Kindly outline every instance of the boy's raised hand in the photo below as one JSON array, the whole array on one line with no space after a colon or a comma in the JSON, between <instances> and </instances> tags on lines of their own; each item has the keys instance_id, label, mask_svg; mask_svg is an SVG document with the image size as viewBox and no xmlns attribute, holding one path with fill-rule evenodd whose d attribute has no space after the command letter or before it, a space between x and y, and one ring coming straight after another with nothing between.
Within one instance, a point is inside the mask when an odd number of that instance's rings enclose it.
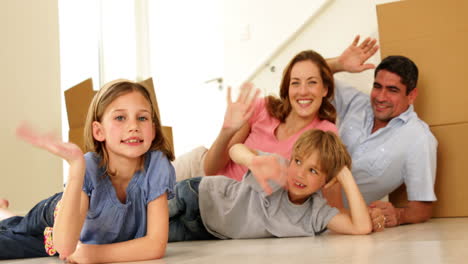
<instances>
[{"instance_id":1,"label":"boy's raised hand","mask_svg":"<svg viewBox=\"0 0 468 264\"><path fill-rule=\"evenodd\" d=\"M36 147L49 151L49 152L66 160L70 164L76 161L83 161L83 153L81 149L76 145L72 143L64 142L58 139L51 133L42 134L32 129L30 125L25 122L17 127L16 132L17 137L27 142Z\"/></svg>"},{"instance_id":2,"label":"boy's raised hand","mask_svg":"<svg viewBox=\"0 0 468 264\"><path fill-rule=\"evenodd\" d=\"M267 156L255 156L252 161L252 164L250 168L257 181L266 193L269 195L272 193L272 189L268 183L268 180L272 180L282 187L286 186L287 178L287 162L281 162L279 157L272 155Z\"/></svg>"}]
</instances>

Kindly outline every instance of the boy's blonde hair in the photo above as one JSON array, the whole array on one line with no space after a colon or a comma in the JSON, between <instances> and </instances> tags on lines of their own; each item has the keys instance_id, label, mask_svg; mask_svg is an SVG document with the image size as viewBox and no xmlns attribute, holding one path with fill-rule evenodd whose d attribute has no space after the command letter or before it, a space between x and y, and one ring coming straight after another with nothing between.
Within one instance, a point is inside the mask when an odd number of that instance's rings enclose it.
<instances>
[{"instance_id":1,"label":"boy's blonde hair","mask_svg":"<svg viewBox=\"0 0 468 264\"><path fill-rule=\"evenodd\" d=\"M293 147L292 160L297 156L304 158L306 158L314 151L318 152L320 161L319 162L320 170L326 174L326 182L329 182L345 165L351 170L351 158L345 146L337 135L332 132L315 129L304 132L295 143Z\"/></svg>"},{"instance_id":2,"label":"boy's blonde hair","mask_svg":"<svg viewBox=\"0 0 468 264\"><path fill-rule=\"evenodd\" d=\"M117 80L104 85L95 95L89 107L86 120L84 132L84 139L86 151L96 152L100 156L102 160L100 165L107 168L109 156L104 142L97 141L93 136L93 131L92 124L94 121L101 122L104 113L107 107L116 99L121 96L134 91L141 93L148 101L151 107L151 117L155 127L155 137L149 150L158 150L164 153L170 161L174 160L174 155L168 141L162 131L162 126L148 91L145 87L138 83L126 80Z\"/></svg>"}]
</instances>

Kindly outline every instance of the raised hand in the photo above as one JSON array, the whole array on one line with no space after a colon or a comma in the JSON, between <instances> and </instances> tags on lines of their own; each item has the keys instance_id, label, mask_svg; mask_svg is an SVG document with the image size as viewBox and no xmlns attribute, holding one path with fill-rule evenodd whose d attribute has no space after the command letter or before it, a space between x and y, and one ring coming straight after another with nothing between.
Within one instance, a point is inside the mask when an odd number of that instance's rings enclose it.
<instances>
[{"instance_id":1,"label":"raised hand","mask_svg":"<svg viewBox=\"0 0 468 264\"><path fill-rule=\"evenodd\" d=\"M231 87L228 87L227 96L227 107L224 119L223 128L227 128L236 131L238 130L246 123L253 113L254 107L253 102L258 96L260 92L259 90L254 88L254 86L250 83L244 83L241 87L239 96L235 102L232 101L231 94ZM252 96L252 92L254 93Z\"/></svg>"},{"instance_id":2,"label":"raised hand","mask_svg":"<svg viewBox=\"0 0 468 264\"><path fill-rule=\"evenodd\" d=\"M368 59L376 53L379 47L376 43L376 39L372 39L368 37L360 44L358 45L360 37L361 36L357 35L351 45L338 57L338 61L342 69L343 70L349 72L361 72L365 70L375 68L375 64L365 63Z\"/></svg>"},{"instance_id":3,"label":"raised hand","mask_svg":"<svg viewBox=\"0 0 468 264\"><path fill-rule=\"evenodd\" d=\"M48 151L51 153L68 161L70 164L76 161L83 161L83 153L79 147L73 143L63 142L55 137L51 133L43 134L39 133L31 128L26 122L17 127L16 132L17 137L29 143L34 146Z\"/></svg>"},{"instance_id":4,"label":"raised hand","mask_svg":"<svg viewBox=\"0 0 468 264\"><path fill-rule=\"evenodd\" d=\"M272 155L266 156L257 156L252 159L252 164L250 168L257 181L263 189L268 195L272 193L272 189L268 183L268 179L274 181L281 186L286 186L287 176L287 164L285 161L284 163L280 161L279 157Z\"/></svg>"}]
</instances>

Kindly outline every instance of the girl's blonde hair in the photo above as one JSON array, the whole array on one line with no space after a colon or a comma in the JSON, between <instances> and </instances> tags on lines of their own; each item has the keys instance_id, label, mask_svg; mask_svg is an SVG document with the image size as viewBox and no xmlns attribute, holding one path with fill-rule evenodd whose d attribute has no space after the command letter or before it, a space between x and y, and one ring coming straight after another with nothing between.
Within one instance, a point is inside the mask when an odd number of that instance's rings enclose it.
<instances>
[{"instance_id":1,"label":"girl's blonde hair","mask_svg":"<svg viewBox=\"0 0 468 264\"><path fill-rule=\"evenodd\" d=\"M322 120L327 120L333 123L336 121L336 110L330 101L334 95L334 83L333 74L325 59L318 53L312 50L306 50L297 54L288 64L284 71L280 86L280 98L273 96L266 97L266 103L269 114L284 123L292 108L289 97L289 90L292 68L296 63L304 61L310 61L316 65L319 69L323 84L328 90L326 95L323 99L318 112L318 117Z\"/></svg>"},{"instance_id":2,"label":"girl's blonde hair","mask_svg":"<svg viewBox=\"0 0 468 264\"><path fill-rule=\"evenodd\" d=\"M84 130L84 140L86 151L96 152L101 158L101 166L108 168L109 156L104 142L97 141L93 135L93 129L92 125L94 121L101 122L104 113L106 109L116 98L134 91L141 93L148 101L151 107L151 115L155 130L155 137L149 150L158 150L164 153L170 161L174 160L174 155L167 139L163 133L161 123L148 91L145 87L138 83L126 80L117 80L104 85L95 95L89 107Z\"/></svg>"},{"instance_id":3,"label":"girl's blonde hair","mask_svg":"<svg viewBox=\"0 0 468 264\"><path fill-rule=\"evenodd\" d=\"M341 169L346 165L351 171L351 158L345 146L340 139L335 133L329 131L325 131L314 129L303 133L295 143L293 149L291 161L297 156L304 158L307 158L313 151L317 151L320 161L319 160L320 170L326 174L326 182L329 182L332 178L336 176Z\"/></svg>"}]
</instances>

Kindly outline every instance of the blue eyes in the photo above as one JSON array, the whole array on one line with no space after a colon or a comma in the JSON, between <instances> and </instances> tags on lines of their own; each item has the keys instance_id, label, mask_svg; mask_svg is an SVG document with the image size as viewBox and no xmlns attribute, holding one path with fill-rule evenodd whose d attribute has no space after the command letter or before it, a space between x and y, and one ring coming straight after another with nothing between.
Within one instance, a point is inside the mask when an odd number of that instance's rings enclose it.
<instances>
[{"instance_id":1,"label":"blue eyes","mask_svg":"<svg viewBox=\"0 0 468 264\"><path fill-rule=\"evenodd\" d=\"M120 116L116 116L114 119L118 121L122 121L126 120L126 117L125 117L121 115ZM141 116L136 118L138 119L136 120L141 121L146 121L150 119L144 116Z\"/></svg>"},{"instance_id":2,"label":"blue eyes","mask_svg":"<svg viewBox=\"0 0 468 264\"><path fill-rule=\"evenodd\" d=\"M316 169L312 168L310 168L309 171L311 173L316 174L318 175L319 173ZM299 167L302 163L301 160L300 160L296 158L295 161L295 162Z\"/></svg>"}]
</instances>

